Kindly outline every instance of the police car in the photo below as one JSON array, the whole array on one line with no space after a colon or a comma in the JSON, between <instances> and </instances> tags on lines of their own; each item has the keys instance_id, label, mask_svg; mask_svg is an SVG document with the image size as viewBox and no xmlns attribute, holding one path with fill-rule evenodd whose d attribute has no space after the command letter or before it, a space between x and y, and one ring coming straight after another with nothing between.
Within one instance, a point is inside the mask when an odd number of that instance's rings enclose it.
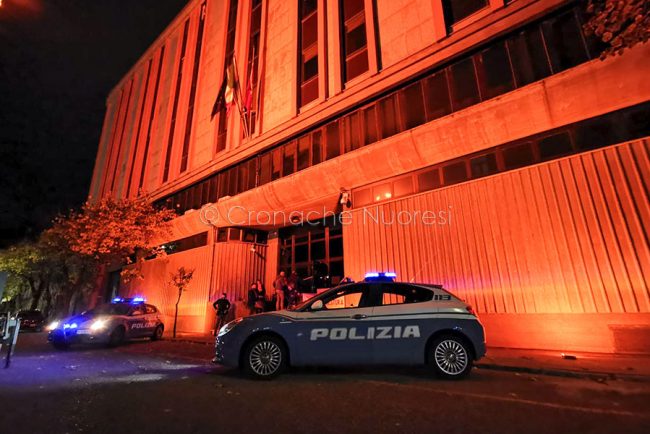
<instances>
[{"instance_id":1,"label":"police car","mask_svg":"<svg viewBox=\"0 0 650 434\"><path fill-rule=\"evenodd\" d=\"M134 298L116 298L110 303L102 305L78 315L59 321L55 321L48 326L48 341L52 343L55 348L63 349L74 343L102 343L111 346L116 346L131 338L148 338L155 340L162 338L164 327L159 311L153 305L147 304L142 297Z\"/></svg>"},{"instance_id":2,"label":"police car","mask_svg":"<svg viewBox=\"0 0 650 434\"><path fill-rule=\"evenodd\" d=\"M240 367L253 377L260 379L272 378L289 366L386 364L407 365L429 365L440 377L452 379L462 378L470 373L473 362L485 355L485 338L483 327L471 307L438 285L395 282L395 273L368 273L363 282L341 285L321 293L292 309L239 318L222 327L217 336L215 362L229 367Z\"/></svg>"}]
</instances>

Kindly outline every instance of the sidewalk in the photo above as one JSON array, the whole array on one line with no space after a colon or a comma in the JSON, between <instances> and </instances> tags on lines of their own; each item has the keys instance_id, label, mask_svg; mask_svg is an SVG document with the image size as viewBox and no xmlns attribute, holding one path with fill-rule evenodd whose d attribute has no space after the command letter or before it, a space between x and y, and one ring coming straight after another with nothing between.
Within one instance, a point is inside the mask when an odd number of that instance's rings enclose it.
<instances>
[{"instance_id":1,"label":"sidewalk","mask_svg":"<svg viewBox=\"0 0 650 434\"><path fill-rule=\"evenodd\" d=\"M585 378L591 378L598 381L617 379L650 382L650 355L621 355L601 353L590 353L566 352L566 359L560 351L555 351L528 349L517 349L488 347L487 355L476 363L476 368L485 369L568 377ZM207 345L214 345L214 337L210 335L178 333L174 340L169 336L165 337L171 340Z\"/></svg>"},{"instance_id":2,"label":"sidewalk","mask_svg":"<svg viewBox=\"0 0 650 434\"><path fill-rule=\"evenodd\" d=\"M559 351L499 348L489 347L486 356L475 364L478 368L571 377L592 378L597 380L612 379L626 379L638 381L650 381L650 355L622 355L602 353L592 353L570 352L564 353L568 358L563 357L563 353Z\"/></svg>"}]
</instances>

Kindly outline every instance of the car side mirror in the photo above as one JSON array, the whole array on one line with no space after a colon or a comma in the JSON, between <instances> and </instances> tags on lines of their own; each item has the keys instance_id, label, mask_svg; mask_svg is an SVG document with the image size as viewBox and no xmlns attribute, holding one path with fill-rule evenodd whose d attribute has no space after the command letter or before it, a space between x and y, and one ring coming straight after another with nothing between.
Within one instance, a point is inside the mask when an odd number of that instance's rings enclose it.
<instances>
[{"instance_id":1,"label":"car side mirror","mask_svg":"<svg viewBox=\"0 0 650 434\"><path fill-rule=\"evenodd\" d=\"M324 306L322 300L316 300L315 302L311 304L310 308L313 312L314 311L322 310Z\"/></svg>"}]
</instances>

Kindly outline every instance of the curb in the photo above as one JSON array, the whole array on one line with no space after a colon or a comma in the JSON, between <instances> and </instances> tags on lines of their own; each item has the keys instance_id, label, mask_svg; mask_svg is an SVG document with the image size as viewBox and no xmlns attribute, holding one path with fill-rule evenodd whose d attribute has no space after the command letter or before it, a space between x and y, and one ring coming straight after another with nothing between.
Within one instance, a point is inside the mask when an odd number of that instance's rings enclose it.
<instances>
[{"instance_id":1,"label":"curb","mask_svg":"<svg viewBox=\"0 0 650 434\"><path fill-rule=\"evenodd\" d=\"M547 368L540 368L526 367L507 365L502 365L491 363L479 363L474 366L479 369L493 370L496 371L523 373L561 377L568 378L573 378L590 379L598 382L602 382L616 380L623 380L639 382L650 382L650 377L633 374L619 374L604 372L588 372Z\"/></svg>"}]
</instances>

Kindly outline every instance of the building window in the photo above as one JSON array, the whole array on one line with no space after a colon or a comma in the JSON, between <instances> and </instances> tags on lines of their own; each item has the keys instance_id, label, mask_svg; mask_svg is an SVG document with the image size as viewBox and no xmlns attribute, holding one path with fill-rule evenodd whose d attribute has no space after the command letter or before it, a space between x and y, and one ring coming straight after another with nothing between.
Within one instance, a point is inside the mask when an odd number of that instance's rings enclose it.
<instances>
[{"instance_id":1,"label":"building window","mask_svg":"<svg viewBox=\"0 0 650 434\"><path fill-rule=\"evenodd\" d=\"M223 75L226 76L228 67L232 64L234 53L237 15L238 5L238 0L230 0L227 27L225 58L223 70ZM219 152L226 149L228 113L225 104L222 104L218 114L217 140L216 151Z\"/></svg>"},{"instance_id":2,"label":"building window","mask_svg":"<svg viewBox=\"0 0 650 434\"><path fill-rule=\"evenodd\" d=\"M130 197L131 191L133 173L138 151L140 134L144 115L149 87L149 83L152 67L153 59L149 59L148 63L142 99L142 103L140 111L137 129L135 137L135 142L133 146L130 168L126 189L126 197Z\"/></svg>"},{"instance_id":3,"label":"building window","mask_svg":"<svg viewBox=\"0 0 650 434\"><path fill-rule=\"evenodd\" d=\"M449 29L456 23L488 6L489 2L488 0L442 0L445 23Z\"/></svg>"},{"instance_id":4,"label":"building window","mask_svg":"<svg viewBox=\"0 0 650 434\"><path fill-rule=\"evenodd\" d=\"M164 45L161 49L157 70L152 103L148 123L143 158L138 186L139 192L143 188L147 162L149 151L149 147L151 140L151 135L157 100L164 57L165 51Z\"/></svg>"},{"instance_id":5,"label":"building window","mask_svg":"<svg viewBox=\"0 0 650 434\"><path fill-rule=\"evenodd\" d=\"M403 115L404 129L410 129L420 125L426 122L426 114L423 97L421 82L416 82L407 87L399 92L399 102L402 114Z\"/></svg>"},{"instance_id":6,"label":"building window","mask_svg":"<svg viewBox=\"0 0 650 434\"><path fill-rule=\"evenodd\" d=\"M554 74L570 68L587 61L589 57L587 51L579 23L575 15L574 10L570 10L560 15L543 22L542 27L547 48L553 71Z\"/></svg>"},{"instance_id":7,"label":"building window","mask_svg":"<svg viewBox=\"0 0 650 434\"><path fill-rule=\"evenodd\" d=\"M517 86L523 86L547 77L551 73L543 41L539 27L536 26L531 28L527 28L510 37L507 42L508 48Z\"/></svg>"},{"instance_id":8,"label":"building window","mask_svg":"<svg viewBox=\"0 0 650 434\"><path fill-rule=\"evenodd\" d=\"M340 0L342 44L342 55L344 61L342 65L343 77L343 82L346 83L370 69L369 67L366 21L364 0Z\"/></svg>"},{"instance_id":9,"label":"building window","mask_svg":"<svg viewBox=\"0 0 650 434\"><path fill-rule=\"evenodd\" d=\"M318 98L319 94L318 44L318 0L300 0L299 5L299 14L300 24L298 44L299 46L299 97L298 102L301 107Z\"/></svg>"},{"instance_id":10,"label":"building window","mask_svg":"<svg viewBox=\"0 0 650 434\"><path fill-rule=\"evenodd\" d=\"M473 59L471 57L462 60L454 64L449 67L450 85L452 100L452 105L454 112L478 103L480 99Z\"/></svg>"},{"instance_id":11,"label":"building window","mask_svg":"<svg viewBox=\"0 0 650 434\"><path fill-rule=\"evenodd\" d=\"M475 63L481 88L481 95L483 100L489 99L507 92L514 89L514 81L508 53L504 42L498 42L483 50L475 56Z\"/></svg>"},{"instance_id":12,"label":"building window","mask_svg":"<svg viewBox=\"0 0 650 434\"><path fill-rule=\"evenodd\" d=\"M452 112L447 79L447 70L444 69L423 80L424 95L427 119L429 121L442 117Z\"/></svg>"},{"instance_id":13,"label":"building window","mask_svg":"<svg viewBox=\"0 0 650 434\"><path fill-rule=\"evenodd\" d=\"M332 122L325 127L326 135L326 160L337 157L341 154L340 144L339 129L339 124L338 120L333 122Z\"/></svg>"},{"instance_id":14,"label":"building window","mask_svg":"<svg viewBox=\"0 0 650 434\"><path fill-rule=\"evenodd\" d=\"M189 19L185 21L183 33L180 58L177 71L176 80L176 84L174 92L174 96L168 141L165 153L165 160L163 175L163 182L167 181L169 177L171 158L173 147L173 141L176 123L180 93L180 89L182 80L182 74L186 53L189 24Z\"/></svg>"},{"instance_id":15,"label":"building window","mask_svg":"<svg viewBox=\"0 0 650 434\"><path fill-rule=\"evenodd\" d=\"M258 110L259 98L258 94L259 76L259 61L262 8L262 0L252 0L251 8L248 61L247 70L248 71L246 87L245 103L247 128L249 134L253 134L255 131Z\"/></svg>"},{"instance_id":16,"label":"building window","mask_svg":"<svg viewBox=\"0 0 650 434\"><path fill-rule=\"evenodd\" d=\"M196 97L197 84L202 48L202 42L205 24L206 2L202 2L199 13L199 21L194 56L194 62L193 66L191 84L186 123L185 133L182 152L180 171L181 173L187 171L190 142Z\"/></svg>"},{"instance_id":17,"label":"building window","mask_svg":"<svg viewBox=\"0 0 650 434\"><path fill-rule=\"evenodd\" d=\"M519 144L503 149L502 154L503 155L504 167L506 170L510 170L534 164L535 160L535 157L532 145L529 141L525 143Z\"/></svg>"}]
</instances>

